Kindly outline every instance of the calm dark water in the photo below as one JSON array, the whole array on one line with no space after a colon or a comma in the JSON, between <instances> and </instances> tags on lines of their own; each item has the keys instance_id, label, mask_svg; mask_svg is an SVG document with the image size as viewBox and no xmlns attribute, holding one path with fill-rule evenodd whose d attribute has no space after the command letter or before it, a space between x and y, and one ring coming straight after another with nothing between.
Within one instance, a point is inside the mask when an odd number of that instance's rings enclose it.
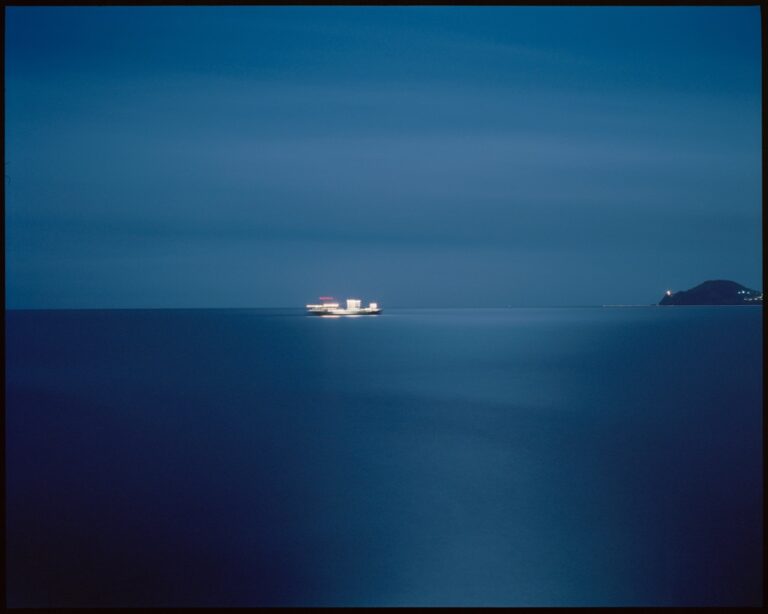
<instances>
[{"instance_id":1,"label":"calm dark water","mask_svg":"<svg viewBox=\"0 0 768 614\"><path fill-rule=\"evenodd\" d=\"M7 597L9 606L490 605L758 605L762 599L762 308L690 308L394 310L377 317L329 319L308 317L294 310L183 310L6 312Z\"/></svg>"}]
</instances>

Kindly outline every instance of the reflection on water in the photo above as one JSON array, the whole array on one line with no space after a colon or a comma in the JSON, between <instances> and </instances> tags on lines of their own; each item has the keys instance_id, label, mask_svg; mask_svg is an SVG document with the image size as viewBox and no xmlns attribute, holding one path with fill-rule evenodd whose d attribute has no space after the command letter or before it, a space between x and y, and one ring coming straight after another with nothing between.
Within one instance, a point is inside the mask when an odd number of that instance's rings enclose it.
<instances>
[{"instance_id":1,"label":"reflection on water","mask_svg":"<svg viewBox=\"0 0 768 614\"><path fill-rule=\"evenodd\" d=\"M756 308L392 310L375 318L336 318L333 323L292 310L7 312L7 578L9 605L249 606L262 605L746 605L760 602L762 572L761 309Z\"/></svg>"}]
</instances>

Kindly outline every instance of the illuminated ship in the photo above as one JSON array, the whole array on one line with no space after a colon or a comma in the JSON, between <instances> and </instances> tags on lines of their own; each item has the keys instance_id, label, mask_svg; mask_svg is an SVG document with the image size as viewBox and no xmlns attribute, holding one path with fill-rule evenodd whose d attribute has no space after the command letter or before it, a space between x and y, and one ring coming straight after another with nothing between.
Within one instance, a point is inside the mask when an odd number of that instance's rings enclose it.
<instances>
[{"instance_id":1,"label":"illuminated ship","mask_svg":"<svg viewBox=\"0 0 768 614\"><path fill-rule=\"evenodd\" d=\"M310 304L306 305L308 315L335 316L375 315L381 313L381 309L376 302L369 303L368 307L362 307L360 299L346 299L346 308L341 308L339 303L334 301L333 297L319 297L322 302L321 304Z\"/></svg>"}]
</instances>

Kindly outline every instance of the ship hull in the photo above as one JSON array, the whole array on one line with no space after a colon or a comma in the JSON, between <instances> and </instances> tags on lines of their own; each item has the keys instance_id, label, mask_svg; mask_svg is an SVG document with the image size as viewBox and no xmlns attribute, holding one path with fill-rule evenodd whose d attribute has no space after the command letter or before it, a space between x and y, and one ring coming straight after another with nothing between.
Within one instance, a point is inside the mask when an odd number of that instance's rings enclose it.
<instances>
[{"instance_id":1,"label":"ship hull","mask_svg":"<svg viewBox=\"0 0 768 614\"><path fill-rule=\"evenodd\" d=\"M372 310L364 309L352 311L343 309L331 309L327 310L308 310L306 315L321 316L352 316L373 315L377 315L381 313L383 309L378 309Z\"/></svg>"}]
</instances>

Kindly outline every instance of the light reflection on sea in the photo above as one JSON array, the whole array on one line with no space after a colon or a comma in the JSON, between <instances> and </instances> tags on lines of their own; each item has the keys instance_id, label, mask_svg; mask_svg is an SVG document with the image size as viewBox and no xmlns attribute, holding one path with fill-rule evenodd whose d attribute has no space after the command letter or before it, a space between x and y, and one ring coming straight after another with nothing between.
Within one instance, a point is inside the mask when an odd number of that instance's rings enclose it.
<instances>
[{"instance_id":1,"label":"light reflection on sea","mask_svg":"<svg viewBox=\"0 0 768 614\"><path fill-rule=\"evenodd\" d=\"M9 606L466 605L754 605L761 601L762 571L762 334L762 308L578 308L573 309L389 310L376 317L308 318L298 310L191 310L12 312L6 313L7 581Z\"/></svg>"}]
</instances>

